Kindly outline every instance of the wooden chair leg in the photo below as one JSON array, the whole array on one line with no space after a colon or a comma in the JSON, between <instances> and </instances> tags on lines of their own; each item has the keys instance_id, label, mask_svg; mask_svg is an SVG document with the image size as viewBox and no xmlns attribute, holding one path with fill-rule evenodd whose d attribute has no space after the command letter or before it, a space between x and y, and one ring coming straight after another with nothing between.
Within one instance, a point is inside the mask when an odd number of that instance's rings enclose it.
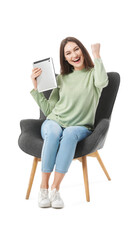
<instances>
[{"instance_id":1,"label":"wooden chair leg","mask_svg":"<svg viewBox=\"0 0 138 240\"><path fill-rule=\"evenodd\" d=\"M112 180L111 179L102 161L98 152L97 150L95 153L95 155L98 161L104 172L108 179L108 180Z\"/></svg>"},{"instance_id":2,"label":"wooden chair leg","mask_svg":"<svg viewBox=\"0 0 138 240\"><path fill-rule=\"evenodd\" d=\"M83 171L84 183L85 187L86 199L89 203L90 200L89 188L88 177L87 164L87 160L86 156L83 156L82 159L82 167Z\"/></svg>"},{"instance_id":3,"label":"wooden chair leg","mask_svg":"<svg viewBox=\"0 0 138 240\"><path fill-rule=\"evenodd\" d=\"M29 199L29 197L32 186L35 174L37 165L39 163L37 162L41 160L40 159L35 157L34 158L34 159L31 172L30 177L30 178L27 191L26 195L26 199Z\"/></svg>"}]
</instances>

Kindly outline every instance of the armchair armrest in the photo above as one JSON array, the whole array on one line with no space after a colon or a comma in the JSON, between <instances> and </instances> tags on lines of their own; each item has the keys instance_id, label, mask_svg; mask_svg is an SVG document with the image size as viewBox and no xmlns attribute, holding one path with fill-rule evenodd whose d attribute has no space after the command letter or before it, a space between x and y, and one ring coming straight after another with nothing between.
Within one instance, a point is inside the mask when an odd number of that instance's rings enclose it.
<instances>
[{"instance_id":1,"label":"armchair armrest","mask_svg":"<svg viewBox=\"0 0 138 240\"><path fill-rule=\"evenodd\" d=\"M40 129L42 124L44 120L45 119L24 119L20 121L20 127L22 132L31 131L38 129Z\"/></svg>"},{"instance_id":2,"label":"armchair armrest","mask_svg":"<svg viewBox=\"0 0 138 240\"><path fill-rule=\"evenodd\" d=\"M25 120L21 120L20 123L21 133L18 139L18 144L21 149L26 153L30 155L35 156L40 158L41 154L42 143L43 141L41 135L41 126L44 120L45 119L23 119Z\"/></svg>"},{"instance_id":3,"label":"armchair armrest","mask_svg":"<svg viewBox=\"0 0 138 240\"><path fill-rule=\"evenodd\" d=\"M93 153L93 152L97 151L97 150L102 148L104 144L108 130L110 122L110 120L108 119L102 119L96 126L91 134L87 137L78 143L76 149L75 158L86 155L87 154Z\"/></svg>"},{"instance_id":4,"label":"armchair armrest","mask_svg":"<svg viewBox=\"0 0 138 240\"><path fill-rule=\"evenodd\" d=\"M103 133L104 132L108 130L110 124L110 120L105 118L103 119L101 119L97 125L95 127L93 133L97 133L98 135Z\"/></svg>"},{"instance_id":5,"label":"armchair armrest","mask_svg":"<svg viewBox=\"0 0 138 240\"><path fill-rule=\"evenodd\" d=\"M94 148L94 152L95 151L103 147L106 137L109 127L110 123L110 120L108 119L102 119L96 126L94 130L90 136L90 139L89 140L92 144L92 148Z\"/></svg>"}]
</instances>

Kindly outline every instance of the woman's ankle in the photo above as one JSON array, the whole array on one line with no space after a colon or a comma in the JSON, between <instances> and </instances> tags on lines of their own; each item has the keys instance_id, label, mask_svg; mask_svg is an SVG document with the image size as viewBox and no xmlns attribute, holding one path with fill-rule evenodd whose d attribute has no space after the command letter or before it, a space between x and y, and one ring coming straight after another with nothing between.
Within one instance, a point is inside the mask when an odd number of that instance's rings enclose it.
<instances>
[{"instance_id":1,"label":"woman's ankle","mask_svg":"<svg viewBox=\"0 0 138 240\"><path fill-rule=\"evenodd\" d=\"M59 186L52 185L51 187L51 191L52 190L56 188L57 192L59 190Z\"/></svg>"},{"instance_id":2,"label":"woman's ankle","mask_svg":"<svg viewBox=\"0 0 138 240\"><path fill-rule=\"evenodd\" d=\"M44 184L41 184L40 187L42 189L49 189L49 186Z\"/></svg>"}]
</instances>

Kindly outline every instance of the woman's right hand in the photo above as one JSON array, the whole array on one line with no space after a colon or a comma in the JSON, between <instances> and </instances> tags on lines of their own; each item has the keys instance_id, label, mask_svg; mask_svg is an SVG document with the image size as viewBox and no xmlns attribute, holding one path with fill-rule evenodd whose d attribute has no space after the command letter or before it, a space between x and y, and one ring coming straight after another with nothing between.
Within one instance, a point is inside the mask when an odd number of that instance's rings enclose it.
<instances>
[{"instance_id":1,"label":"woman's right hand","mask_svg":"<svg viewBox=\"0 0 138 240\"><path fill-rule=\"evenodd\" d=\"M39 75L40 77L40 75L42 72L43 71L39 68L34 68L32 71L31 77L34 87L35 91L37 88L37 81L36 79Z\"/></svg>"}]
</instances>

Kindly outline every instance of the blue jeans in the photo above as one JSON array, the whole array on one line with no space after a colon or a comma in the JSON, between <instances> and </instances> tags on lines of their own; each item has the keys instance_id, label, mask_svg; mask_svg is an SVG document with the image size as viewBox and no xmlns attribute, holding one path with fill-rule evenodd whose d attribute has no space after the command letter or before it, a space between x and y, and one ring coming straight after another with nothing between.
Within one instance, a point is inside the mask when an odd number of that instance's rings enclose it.
<instances>
[{"instance_id":1,"label":"blue jeans","mask_svg":"<svg viewBox=\"0 0 138 240\"><path fill-rule=\"evenodd\" d=\"M55 171L61 173L66 173L74 157L76 147L77 143L85 138L91 134L92 132L85 127L83 126L71 126L64 128L59 125L56 121L48 119L46 119L43 123L41 127L41 135L44 141L42 150L41 155L42 166L41 168L42 172L52 172L55 164Z\"/></svg>"}]
</instances>

